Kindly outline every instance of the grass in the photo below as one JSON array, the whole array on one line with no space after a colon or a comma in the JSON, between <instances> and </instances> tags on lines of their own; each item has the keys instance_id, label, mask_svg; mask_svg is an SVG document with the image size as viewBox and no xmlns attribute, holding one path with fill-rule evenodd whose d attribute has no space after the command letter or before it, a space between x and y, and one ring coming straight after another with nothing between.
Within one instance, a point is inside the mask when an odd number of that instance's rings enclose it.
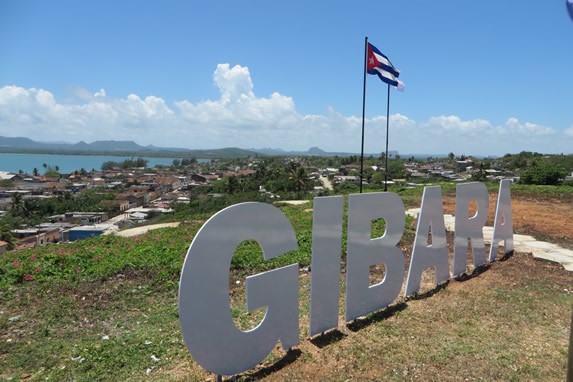
<instances>
[{"instance_id":1,"label":"grass","mask_svg":"<svg viewBox=\"0 0 573 382\"><path fill-rule=\"evenodd\" d=\"M114 380L203 381L214 378L191 360L183 341L178 322L177 291L179 274L186 250L202 222L193 222L174 228L160 229L135 238L101 237L70 244L6 253L0 259L0 380ZM348 324L344 323L344 266L341 275L340 324L338 329L313 339L308 339L310 272L302 271L299 278L301 343L289 354L278 345L259 367L239 376L239 380L263 379L274 380L457 380L563 380L566 367L568 331L573 295L569 290L573 284L573 276L554 265L536 261L527 255L518 254L504 262L494 262L489 270L462 282L453 281L445 287L409 300L400 298L389 308ZM312 213L307 205L281 207L293 225L299 246L297 250L268 262L264 261L257 243L247 242L239 247L233 259L231 302L231 314L237 326L244 329L255 327L264 315L264 308L248 314L245 310L244 276L298 261L303 269L310 265ZM413 239L411 220L407 220L402 246L406 248ZM376 220L372 235L380 235L384 229L384 220Z\"/></svg>"}]
</instances>

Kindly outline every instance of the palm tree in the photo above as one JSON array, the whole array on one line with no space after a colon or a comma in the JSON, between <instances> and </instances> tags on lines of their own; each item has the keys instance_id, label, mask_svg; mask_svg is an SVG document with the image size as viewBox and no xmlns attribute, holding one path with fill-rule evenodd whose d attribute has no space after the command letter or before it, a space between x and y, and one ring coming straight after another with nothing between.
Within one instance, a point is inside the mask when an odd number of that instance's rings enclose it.
<instances>
[{"instance_id":1,"label":"palm tree","mask_svg":"<svg viewBox=\"0 0 573 382\"><path fill-rule=\"evenodd\" d=\"M268 170L265 164L264 163L260 163L256 170L255 175L255 179L260 180L262 180L266 178L268 174Z\"/></svg>"},{"instance_id":2,"label":"palm tree","mask_svg":"<svg viewBox=\"0 0 573 382\"><path fill-rule=\"evenodd\" d=\"M16 244L16 239L12 233L10 228L8 224L0 224L0 240L1 240L7 243L7 249L10 250L14 248Z\"/></svg>"},{"instance_id":3,"label":"palm tree","mask_svg":"<svg viewBox=\"0 0 573 382\"><path fill-rule=\"evenodd\" d=\"M229 195L231 195L235 193L239 188L239 182L236 176L229 176L227 179L226 186L226 190Z\"/></svg>"},{"instance_id":4,"label":"palm tree","mask_svg":"<svg viewBox=\"0 0 573 382\"><path fill-rule=\"evenodd\" d=\"M16 192L12 194L10 207L10 214L15 217L20 215L24 207L22 194L18 192Z\"/></svg>"},{"instance_id":5,"label":"palm tree","mask_svg":"<svg viewBox=\"0 0 573 382\"><path fill-rule=\"evenodd\" d=\"M303 191L308 191L312 186L312 180L310 179L306 170L303 166L297 164L297 165L290 166L289 172L289 176L288 178L293 188L299 197Z\"/></svg>"}]
</instances>

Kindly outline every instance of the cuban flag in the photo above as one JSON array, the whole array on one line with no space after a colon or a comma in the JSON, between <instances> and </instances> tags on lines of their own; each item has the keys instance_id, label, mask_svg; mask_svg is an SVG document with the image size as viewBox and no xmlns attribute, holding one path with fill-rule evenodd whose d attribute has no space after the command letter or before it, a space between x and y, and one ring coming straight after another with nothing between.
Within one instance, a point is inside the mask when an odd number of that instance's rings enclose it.
<instances>
[{"instance_id":1,"label":"cuban flag","mask_svg":"<svg viewBox=\"0 0 573 382\"><path fill-rule=\"evenodd\" d=\"M402 88L404 84L398 79L400 72L393 66L388 57L381 53L376 47L369 43L368 42L367 51L367 74L377 75L384 82L395 87Z\"/></svg>"}]
</instances>

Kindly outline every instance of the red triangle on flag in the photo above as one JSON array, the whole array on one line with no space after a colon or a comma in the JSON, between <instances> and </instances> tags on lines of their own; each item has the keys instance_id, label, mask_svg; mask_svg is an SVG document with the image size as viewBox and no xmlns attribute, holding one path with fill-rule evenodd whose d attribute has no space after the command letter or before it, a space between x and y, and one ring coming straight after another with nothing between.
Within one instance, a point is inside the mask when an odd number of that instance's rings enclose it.
<instances>
[{"instance_id":1,"label":"red triangle on flag","mask_svg":"<svg viewBox=\"0 0 573 382\"><path fill-rule=\"evenodd\" d=\"M367 71L369 71L376 67L380 65L380 63L374 54L374 53L370 44L368 42L367 59Z\"/></svg>"}]
</instances>

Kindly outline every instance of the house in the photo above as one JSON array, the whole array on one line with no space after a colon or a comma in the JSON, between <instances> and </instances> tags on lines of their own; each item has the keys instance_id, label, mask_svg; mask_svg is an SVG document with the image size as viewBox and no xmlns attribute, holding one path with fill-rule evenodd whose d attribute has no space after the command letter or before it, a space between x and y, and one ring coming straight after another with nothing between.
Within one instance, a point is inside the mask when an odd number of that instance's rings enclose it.
<instances>
[{"instance_id":1,"label":"house","mask_svg":"<svg viewBox=\"0 0 573 382\"><path fill-rule=\"evenodd\" d=\"M44 182L39 180L35 178L25 178L23 179L15 182L16 189L20 190L27 191L37 194L41 194L43 192L44 188Z\"/></svg>"},{"instance_id":2,"label":"house","mask_svg":"<svg viewBox=\"0 0 573 382\"><path fill-rule=\"evenodd\" d=\"M125 200L129 201L129 208L132 208L141 206L149 202L148 198L147 193L137 193L131 192L129 193L124 193L116 195L116 200Z\"/></svg>"},{"instance_id":3,"label":"house","mask_svg":"<svg viewBox=\"0 0 573 382\"><path fill-rule=\"evenodd\" d=\"M114 200L103 200L98 204L102 207L108 209L112 211L121 213L125 211L130 208L130 204L129 200L126 200L116 199Z\"/></svg>"},{"instance_id":4,"label":"house","mask_svg":"<svg viewBox=\"0 0 573 382\"><path fill-rule=\"evenodd\" d=\"M111 233L115 230L117 230L117 227L111 224L98 224L94 225L90 225L80 226L69 229L62 232L62 241L75 241L95 237L105 234Z\"/></svg>"},{"instance_id":5,"label":"house","mask_svg":"<svg viewBox=\"0 0 573 382\"><path fill-rule=\"evenodd\" d=\"M473 165L473 161L471 160L457 160L455 164L455 171L458 172L462 172L466 171L468 167Z\"/></svg>"},{"instance_id":6,"label":"house","mask_svg":"<svg viewBox=\"0 0 573 382\"><path fill-rule=\"evenodd\" d=\"M250 177L255 175L256 173L256 171L255 170L247 169L242 169L237 172L239 176L246 176Z\"/></svg>"},{"instance_id":7,"label":"house","mask_svg":"<svg viewBox=\"0 0 573 382\"><path fill-rule=\"evenodd\" d=\"M61 234L59 229L53 229L48 231L39 233L36 237L36 246L45 246L50 243L55 243L59 242L61 238Z\"/></svg>"},{"instance_id":8,"label":"house","mask_svg":"<svg viewBox=\"0 0 573 382\"><path fill-rule=\"evenodd\" d=\"M22 176L9 172L4 171L0 171L0 180L16 181L24 179L22 177Z\"/></svg>"},{"instance_id":9,"label":"house","mask_svg":"<svg viewBox=\"0 0 573 382\"><path fill-rule=\"evenodd\" d=\"M141 212L132 212L131 214L130 212L129 218L130 220L141 221L145 220L148 216L148 214Z\"/></svg>"},{"instance_id":10,"label":"house","mask_svg":"<svg viewBox=\"0 0 573 382\"><path fill-rule=\"evenodd\" d=\"M68 212L64 214L55 215L48 217L48 221L52 223L59 223L63 222L71 224L78 224L85 225L94 224L98 224L108 219L108 215L104 212Z\"/></svg>"},{"instance_id":11,"label":"house","mask_svg":"<svg viewBox=\"0 0 573 382\"><path fill-rule=\"evenodd\" d=\"M162 191L167 192L173 191L179 189L181 186L181 181L182 180L177 177L173 176L168 176L164 177L159 177L155 179L155 181L158 186Z\"/></svg>"},{"instance_id":12,"label":"house","mask_svg":"<svg viewBox=\"0 0 573 382\"><path fill-rule=\"evenodd\" d=\"M359 184L360 182L360 177L356 176L349 176L337 175L339 176L334 176L334 181L337 183L348 182L356 184Z\"/></svg>"},{"instance_id":13,"label":"house","mask_svg":"<svg viewBox=\"0 0 573 382\"><path fill-rule=\"evenodd\" d=\"M220 176L216 174L192 174L191 177L192 181L198 182L201 183L205 183L213 181L220 179Z\"/></svg>"},{"instance_id":14,"label":"house","mask_svg":"<svg viewBox=\"0 0 573 382\"><path fill-rule=\"evenodd\" d=\"M203 175L196 174L192 174L191 177L192 181L202 183L207 183L207 178Z\"/></svg>"},{"instance_id":15,"label":"house","mask_svg":"<svg viewBox=\"0 0 573 382\"><path fill-rule=\"evenodd\" d=\"M44 192L46 193L57 194L63 194L68 191L67 188L70 185L65 182L55 181L57 182L45 182L43 188Z\"/></svg>"},{"instance_id":16,"label":"house","mask_svg":"<svg viewBox=\"0 0 573 382\"><path fill-rule=\"evenodd\" d=\"M333 175L338 173L338 169L330 167L324 169L323 168L321 172L322 176L326 176Z\"/></svg>"}]
</instances>

